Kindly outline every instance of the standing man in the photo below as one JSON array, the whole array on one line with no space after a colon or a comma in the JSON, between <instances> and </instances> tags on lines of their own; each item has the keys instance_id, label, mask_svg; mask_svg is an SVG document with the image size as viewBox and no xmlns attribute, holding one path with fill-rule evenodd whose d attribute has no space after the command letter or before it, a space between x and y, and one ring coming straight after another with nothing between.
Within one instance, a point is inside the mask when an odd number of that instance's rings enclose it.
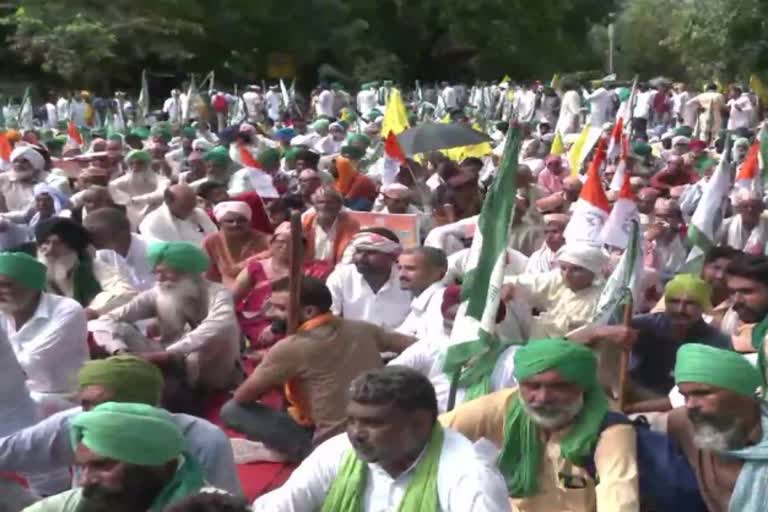
<instances>
[{"instance_id":1,"label":"standing man","mask_svg":"<svg viewBox=\"0 0 768 512\"><path fill-rule=\"evenodd\" d=\"M279 121L282 104L282 96L277 85L271 85L265 96L265 101L267 114L270 119L275 122Z\"/></svg>"},{"instance_id":2,"label":"standing man","mask_svg":"<svg viewBox=\"0 0 768 512\"><path fill-rule=\"evenodd\" d=\"M165 100L162 111L167 114L169 123L179 125L182 123L183 117L183 107L181 95L181 90L174 88L171 92L171 97Z\"/></svg>"},{"instance_id":3,"label":"standing man","mask_svg":"<svg viewBox=\"0 0 768 512\"><path fill-rule=\"evenodd\" d=\"M581 95L576 89L576 85L572 83L563 83L564 92L561 104L560 115L556 127L556 131L560 133L563 137L568 134L575 133L579 133L580 129L580 124L582 101Z\"/></svg>"},{"instance_id":4,"label":"standing man","mask_svg":"<svg viewBox=\"0 0 768 512\"><path fill-rule=\"evenodd\" d=\"M726 105L729 109L729 117L727 125L727 129L731 131L743 128L750 128L752 124L752 116L753 106L748 94L744 93L741 87L735 84L730 87L729 99Z\"/></svg>"},{"instance_id":5,"label":"standing man","mask_svg":"<svg viewBox=\"0 0 768 512\"><path fill-rule=\"evenodd\" d=\"M334 117L334 94L331 90L328 85L324 83L325 84L321 84L321 90L316 99L315 109L316 117L322 117L329 119Z\"/></svg>"},{"instance_id":6,"label":"standing man","mask_svg":"<svg viewBox=\"0 0 768 512\"><path fill-rule=\"evenodd\" d=\"M357 96L357 109L362 118L368 119L369 112L377 107L376 87L374 82L363 84Z\"/></svg>"},{"instance_id":7,"label":"standing man","mask_svg":"<svg viewBox=\"0 0 768 512\"><path fill-rule=\"evenodd\" d=\"M456 91L454 87L448 82L443 82L442 85L441 98L443 102L444 106L446 112L450 112L456 110L458 107L458 100Z\"/></svg>"},{"instance_id":8,"label":"standing man","mask_svg":"<svg viewBox=\"0 0 768 512\"><path fill-rule=\"evenodd\" d=\"M261 121L263 113L264 100L261 87L257 85L249 85L246 92L243 95L243 100L246 112L246 118L248 123L255 124Z\"/></svg>"}]
</instances>

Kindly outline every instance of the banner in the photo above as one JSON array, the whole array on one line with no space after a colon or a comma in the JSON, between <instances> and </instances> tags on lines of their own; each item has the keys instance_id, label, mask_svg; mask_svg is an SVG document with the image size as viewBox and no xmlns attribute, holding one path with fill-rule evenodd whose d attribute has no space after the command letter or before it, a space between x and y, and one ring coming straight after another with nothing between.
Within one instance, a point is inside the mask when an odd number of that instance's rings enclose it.
<instances>
[{"instance_id":1,"label":"banner","mask_svg":"<svg viewBox=\"0 0 768 512\"><path fill-rule=\"evenodd\" d=\"M420 247L419 216L414 214L393 214L370 212L347 211L348 215L359 223L361 228L378 227L383 227L389 229L397 235L404 249L408 249Z\"/></svg>"}]
</instances>

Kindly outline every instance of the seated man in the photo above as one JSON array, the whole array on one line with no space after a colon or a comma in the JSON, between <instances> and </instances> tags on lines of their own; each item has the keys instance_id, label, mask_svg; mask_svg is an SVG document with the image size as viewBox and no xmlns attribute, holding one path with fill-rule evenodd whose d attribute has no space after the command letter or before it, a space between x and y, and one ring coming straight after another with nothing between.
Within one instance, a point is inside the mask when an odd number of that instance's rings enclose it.
<instances>
[{"instance_id":1,"label":"seated man","mask_svg":"<svg viewBox=\"0 0 768 512\"><path fill-rule=\"evenodd\" d=\"M398 257L400 288L411 292L412 296L410 312L403 322L396 330L400 333L420 339L425 339L442 336L443 332L441 308L444 287L442 280L446 272L448 263L444 252L439 249L428 247L420 247L405 251Z\"/></svg>"},{"instance_id":2,"label":"seated man","mask_svg":"<svg viewBox=\"0 0 768 512\"><path fill-rule=\"evenodd\" d=\"M544 240L540 248L533 252L527 262L524 273L533 274L550 272L556 268L557 256L562 247L565 245L564 231L569 219L568 215L564 214L547 214L543 216L544 224Z\"/></svg>"},{"instance_id":3,"label":"seated man","mask_svg":"<svg viewBox=\"0 0 768 512\"><path fill-rule=\"evenodd\" d=\"M681 232L681 228L684 223L679 203L672 199L659 198L656 202L654 209L654 222L644 231L645 245L644 265L658 271L661 275L663 281L670 279L678 272L685 262L689 251L684 244L684 238Z\"/></svg>"},{"instance_id":4,"label":"seated man","mask_svg":"<svg viewBox=\"0 0 768 512\"><path fill-rule=\"evenodd\" d=\"M365 371L382 366L381 352L401 352L411 343L410 339L368 323L338 318L330 312L332 299L328 288L319 280L306 277L302 280L299 302L299 325L297 333L280 341L267 352L262 362L235 392L233 399L222 407L221 416L229 426L246 434L251 439L263 443L267 450L277 451L276 456L292 461L301 461L311 450L313 445L341 432L345 421L344 411L347 404L345 394L351 381ZM284 387L289 406L287 414L257 403L262 395L276 387ZM280 304L287 304L288 278L273 283L273 308Z\"/></svg>"},{"instance_id":5,"label":"seated man","mask_svg":"<svg viewBox=\"0 0 768 512\"><path fill-rule=\"evenodd\" d=\"M71 442L70 427L73 420L83 411L88 411L105 402L135 403L158 406L163 388L163 378L161 372L153 365L136 356L121 355L86 363L78 373L79 396L80 407L73 407L55 414L37 423L14 432L6 432L6 437L0 438L0 472L34 473L75 466L75 452ZM230 441L223 431L206 420L185 414L172 414L172 420L185 436L188 451L202 467L207 482L221 489L237 494L241 492ZM74 483L77 484L79 470L74 469Z\"/></svg>"},{"instance_id":6,"label":"seated man","mask_svg":"<svg viewBox=\"0 0 768 512\"><path fill-rule=\"evenodd\" d=\"M92 325L95 341L110 353L135 352L164 370L167 380L171 380L176 389L167 389L164 405L173 412L197 411L202 401L200 393L227 390L238 383L242 373L238 365L241 334L237 323L231 294L221 285L207 281L202 277L210 263L201 249L185 242L171 242L150 244L148 258L156 279L155 287L140 294L127 304L102 317L96 325ZM131 324L147 319L157 319L160 336L159 340L149 339Z\"/></svg>"},{"instance_id":7,"label":"seated man","mask_svg":"<svg viewBox=\"0 0 768 512\"><path fill-rule=\"evenodd\" d=\"M130 301L137 293L128 268L122 260L112 251L105 250L93 252L90 246L90 238L87 231L80 225L68 219L62 218L53 218L39 223L35 228L38 260L47 267L47 290L52 293L74 299L84 308L88 319L92 319Z\"/></svg>"},{"instance_id":8,"label":"seated man","mask_svg":"<svg viewBox=\"0 0 768 512\"><path fill-rule=\"evenodd\" d=\"M139 231L148 241L157 242L188 242L199 245L207 235L217 231L216 226L203 209L197 207L197 197L193 189L186 185L172 185L164 191L164 204L146 216L139 226Z\"/></svg>"},{"instance_id":9,"label":"seated man","mask_svg":"<svg viewBox=\"0 0 768 512\"><path fill-rule=\"evenodd\" d=\"M557 339L533 341L516 351L514 374L520 388L499 391L463 404L440 418L442 425L455 429L472 440L488 439L501 450L497 463L507 483L507 488L513 507L522 512L556 511L561 510L635 512L639 510L639 497L635 431L631 425L617 424L601 430L601 426L608 411L608 400L597 381L597 359L589 349L569 341ZM585 467L591 461L594 472Z\"/></svg>"},{"instance_id":10,"label":"seated man","mask_svg":"<svg viewBox=\"0 0 768 512\"><path fill-rule=\"evenodd\" d=\"M348 392L349 403L346 408L347 433L338 435L319 446L299 467L282 487L256 500L253 511L293 510L356 511L383 510L465 512L501 512L510 510L501 476L476 451L471 443L451 430L442 428L436 420L437 408L435 393L428 380L413 370L396 365L366 372L353 381Z\"/></svg>"},{"instance_id":11,"label":"seated man","mask_svg":"<svg viewBox=\"0 0 768 512\"><path fill-rule=\"evenodd\" d=\"M146 151L140 150L132 150L125 156L125 162L128 168L128 172L109 183L109 192L116 203L126 205L128 216L134 229L141 223L148 213L157 208L162 202L164 190L170 185L169 180L151 169L152 156Z\"/></svg>"},{"instance_id":12,"label":"seated man","mask_svg":"<svg viewBox=\"0 0 768 512\"><path fill-rule=\"evenodd\" d=\"M579 245L565 245L558 257L558 269L542 274L523 274L505 277L505 284L502 288L502 300L507 302L513 299L527 300L531 308L540 311L539 315L533 318L531 325L530 339L536 339L546 337L564 337L568 333L591 322L595 312L595 307L602 291L600 284L603 269L607 259L601 249Z\"/></svg>"},{"instance_id":13,"label":"seated man","mask_svg":"<svg viewBox=\"0 0 768 512\"><path fill-rule=\"evenodd\" d=\"M670 436L678 442L696 475L701 495L709 510L715 512L764 510L768 499L763 479L768 469L768 458L765 454L765 447L768 442L768 408L755 392L761 384L760 372L739 354L695 343L689 343L679 348L674 373L676 382L685 398L685 406L674 410L669 414L667 430Z\"/></svg>"},{"instance_id":14,"label":"seated man","mask_svg":"<svg viewBox=\"0 0 768 512\"><path fill-rule=\"evenodd\" d=\"M438 410L442 413L449 409L449 399L451 394L452 378L457 371L470 366L466 360L475 356L462 349L451 359L449 355L451 346L461 346L451 344L450 335L461 301L461 287L454 285L445 289L441 295L442 301L440 309L442 317L438 320L432 317L431 322L440 321L440 334L433 333L429 338L420 338L389 363L389 365L401 365L411 367L428 378L434 387L438 402ZM461 403L491 392L514 386L516 382L513 375L514 364L513 357L518 347L502 345L500 352L488 352L488 358L492 359L492 364L486 364L486 359L475 361L484 364L488 371L476 371L475 368L459 377L456 386L455 403ZM503 329L501 324L506 316L506 309L501 303L496 319L499 331Z\"/></svg>"},{"instance_id":15,"label":"seated man","mask_svg":"<svg viewBox=\"0 0 768 512\"><path fill-rule=\"evenodd\" d=\"M359 223L351 217L348 211L342 211L343 201L340 193L331 185L319 187L312 195L312 203L315 211L306 211L302 217L302 224L307 243L307 249L311 259L328 261L335 265L341 261L345 249L354 235L361 229Z\"/></svg>"},{"instance_id":16,"label":"seated man","mask_svg":"<svg viewBox=\"0 0 768 512\"><path fill-rule=\"evenodd\" d=\"M71 436L77 464L84 472L84 486L49 497L27 508L27 512L73 512L87 510L108 510L113 508L126 510L161 510L166 506L198 492L205 487L204 475L195 459L184 453L186 447L184 436L168 412L145 404L108 402L82 413L71 420Z\"/></svg>"},{"instance_id":17,"label":"seated man","mask_svg":"<svg viewBox=\"0 0 768 512\"><path fill-rule=\"evenodd\" d=\"M31 256L21 253L0 253L0 329L7 333L11 347L26 375L26 383L32 397L39 405L44 415L69 407L76 391L76 378L78 370L89 358L87 339L87 320L83 309L75 300L44 292L46 283L46 267Z\"/></svg>"},{"instance_id":18,"label":"seated man","mask_svg":"<svg viewBox=\"0 0 768 512\"><path fill-rule=\"evenodd\" d=\"M354 248L353 263L338 265L328 278L327 284L333 299L332 311L336 315L352 320L360 320L384 327L394 329L404 321L410 312L411 295L401 287L396 261L403 248L399 243L377 233L368 231L359 233L352 238L350 245Z\"/></svg>"},{"instance_id":19,"label":"seated man","mask_svg":"<svg viewBox=\"0 0 768 512\"><path fill-rule=\"evenodd\" d=\"M739 188L732 196L734 215L723 220L716 237L718 244L723 245L752 254L763 254L768 237L768 219L762 215L765 209L763 202L762 190L754 190Z\"/></svg>"},{"instance_id":20,"label":"seated man","mask_svg":"<svg viewBox=\"0 0 768 512\"><path fill-rule=\"evenodd\" d=\"M115 208L99 208L89 214L87 218L83 221L83 225L87 231L94 246L98 249L107 249L112 250L123 258L125 262L132 272L132 277L141 291L151 288L154 283L154 276L147 260L147 243L141 235L131 232L130 222L125 213Z\"/></svg>"},{"instance_id":21,"label":"seated man","mask_svg":"<svg viewBox=\"0 0 768 512\"><path fill-rule=\"evenodd\" d=\"M766 333L753 333L754 329L762 324L768 316L768 257L743 254L733 260L726 269L726 280L732 304L730 313L737 318L733 320L735 332L731 332L733 346L736 351L749 353L766 351ZM759 361L759 354L750 354L755 361ZM767 371L763 365L761 372ZM764 383L767 377L763 375Z\"/></svg>"}]
</instances>

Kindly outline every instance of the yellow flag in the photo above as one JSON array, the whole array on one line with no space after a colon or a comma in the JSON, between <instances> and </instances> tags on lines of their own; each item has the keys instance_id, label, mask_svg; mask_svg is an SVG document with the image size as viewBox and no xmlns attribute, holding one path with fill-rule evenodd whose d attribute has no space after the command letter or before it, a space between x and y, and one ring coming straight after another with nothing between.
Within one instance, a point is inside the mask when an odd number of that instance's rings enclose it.
<instances>
[{"instance_id":1,"label":"yellow flag","mask_svg":"<svg viewBox=\"0 0 768 512\"><path fill-rule=\"evenodd\" d=\"M381 131L382 136L385 137L391 131L398 135L409 127L407 112L399 90L393 87L390 92L386 106Z\"/></svg>"},{"instance_id":2,"label":"yellow flag","mask_svg":"<svg viewBox=\"0 0 768 512\"><path fill-rule=\"evenodd\" d=\"M587 142L589 136L590 128L589 124L586 123L581 133L571 148L568 154L568 159L570 166L572 175L577 177L582 160L581 156Z\"/></svg>"},{"instance_id":3,"label":"yellow flag","mask_svg":"<svg viewBox=\"0 0 768 512\"><path fill-rule=\"evenodd\" d=\"M563 141L559 131L556 131L555 136L551 145L550 154L558 156L564 155L565 151Z\"/></svg>"},{"instance_id":4,"label":"yellow flag","mask_svg":"<svg viewBox=\"0 0 768 512\"><path fill-rule=\"evenodd\" d=\"M768 89L762 81L756 74L751 74L749 81L749 86L751 90L755 92L759 99L762 104L768 105Z\"/></svg>"},{"instance_id":5,"label":"yellow flag","mask_svg":"<svg viewBox=\"0 0 768 512\"><path fill-rule=\"evenodd\" d=\"M509 75L505 74L503 78L501 79L500 83L507 83L511 82L511 77L510 79Z\"/></svg>"}]
</instances>

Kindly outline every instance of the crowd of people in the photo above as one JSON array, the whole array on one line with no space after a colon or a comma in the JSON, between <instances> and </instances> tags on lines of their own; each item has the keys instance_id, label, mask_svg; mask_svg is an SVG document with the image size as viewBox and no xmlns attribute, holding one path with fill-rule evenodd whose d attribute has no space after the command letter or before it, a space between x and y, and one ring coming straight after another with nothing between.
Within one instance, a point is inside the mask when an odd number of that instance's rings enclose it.
<instances>
[{"instance_id":1,"label":"crowd of people","mask_svg":"<svg viewBox=\"0 0 768 512\"><path fill-rule=\"evenodd\" d=\"M737 85L697 92L685 84L604 81L547 85L506 81L492 84L449 84L402 93L392 82L363 84L354 97L337 85L320 85L303 106L281 86L250 86L240 95L215 90L204 100L174 89L158 113L144 112L123 93L96 105L87 94L54 94L32 122L6 108L0 149L0 511L370 511L379 510L624 512L645 511L759 512L768 509L768 406L764 401L768 324L768 235L763 156L768 157L768 132L757 95ZM493 309L494 340L483 353L465 354L453 326L464 320L477 260L471 243L487 218L490 192L513 199L498 310ZM487 142L404 155L391 119L402 106L412 130L427 123L462 124L484 134ZM599 306L635 243L640 250L632 304L623 321L603 321ZM275 462L293 470L288 480L260 496L247 495L238 464ZM606 218L630 204L632 212L618 237L605 235ZM504 173L514 173L512 190L499 189ZM603 210L603 217L586 215L585 203ZM519 155L508 152L519 137Z\"/></svg>"}]
</instances>

